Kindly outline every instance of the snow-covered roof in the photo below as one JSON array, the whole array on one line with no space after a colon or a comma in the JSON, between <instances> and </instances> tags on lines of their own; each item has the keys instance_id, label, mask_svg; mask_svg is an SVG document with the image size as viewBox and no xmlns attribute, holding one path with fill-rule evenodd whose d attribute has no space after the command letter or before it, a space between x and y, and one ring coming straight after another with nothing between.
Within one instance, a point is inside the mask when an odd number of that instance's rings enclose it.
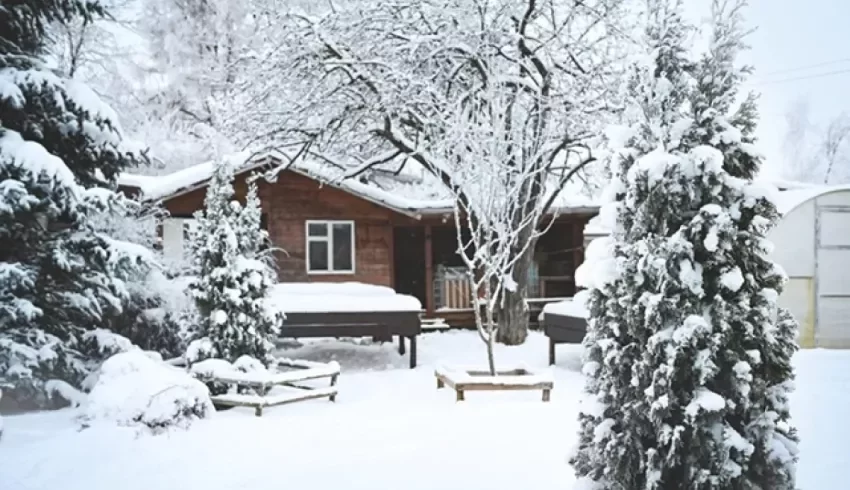
<instances>
[{"instance_id":1,"label":"snow-covered roof","mask_svg":"<svg viewBox=\"0 0 850 490\"><path fill-rule=\"evenodd\" d=\"M414 177L373 172L368 178L343 178L343 172L331 165L315 161L300 159L285 169L344 191L381 206L409 216L418 217L422 215L451 213L455 207L451 192L437 179L424 172ZM123 173L118 180L120 186L138 188L144 201L160 201L167 200L206 186L214 172L217 161L209 161L161 176L146 176ZM270 169L284 165L288 158L275 152L256 154L241 152L225 157L237 174L263 168ZM598 208L596 200L588 196L576 184L562 190L553 204L553 211L561 213L578 212L595 212Z\"/></svg>"},{"instance_id":2,"label":"snow-covered roof","mask_svg":"<svg viewBox=\"0 0 850 490\"><path fill-rule=\"evenodd\" d=\"M821 186L815 186L803 187L778 193L776 204L779 212L783 215L787 214L794 209L808 201L833 192L850 191L850 185L829 186L823 185Z\"/></svg>"}]
</instances>

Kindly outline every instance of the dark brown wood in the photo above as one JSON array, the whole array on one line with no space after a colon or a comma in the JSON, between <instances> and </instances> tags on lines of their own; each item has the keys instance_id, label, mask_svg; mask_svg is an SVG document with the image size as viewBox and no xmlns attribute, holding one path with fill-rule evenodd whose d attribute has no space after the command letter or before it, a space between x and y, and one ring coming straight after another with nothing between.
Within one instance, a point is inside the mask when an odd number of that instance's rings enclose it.
<instances>
[{"instance_id":1,"label":"dark brown wood","mask_svg":"<svg viewBox=\"0 0 850 490\"><path fill-rule=\"evenodd\" d=\"M550 366L555 364L555 359L556 355L555 348L555 341L551 338L549 338L549 364Z\"/></svg>"},{"instance_id":2,"label":"dark brown wood","mask_svg":"<svg viewBox=\"0 0 850 490\"><path fill-rule=\"evenodd\" d=\"M405 340L404 336L399 335L398 337L399 345L399 349L398 351L401 356L405 355Z\"/></svg>"},{"instance_id":3,"label":"dark brown wood","mask_svg":"<svg viewBox=\"0 0 850 490\"><path fill-rule=\"evenodd\" d=\"M426 314L432 315L435 309L434 298L433 255L433 249L432 226L428 223L425 227L425 255L424 259L425 271L425 276L426 280L425 284L426 304L425 306Z\"/></svg>"},{"instance_id":4,"label":"dark brown wood","mask_svg":"<svg viewBox=\"0 0 850 490\"><path fill-rule=\"evenodd\" d=\"M587 319L548 313L544 315L544 333L549 339L549 361L550 365L556 364L555 347L556 344L564 343L581 344L586 334L587 328Z\"/></svg>"},{"instance_id":5,"label":"dark brown wood","mask_svg":"<svg viewBox=\"0 0 850 490\"><path fill-rule=\"evenodd\" d=\"M410 339L410 368L416 368L416 338L421 332L420 312L413 311L403 312L389 312L318 312L308 313L288 312L286 320L280 331L279 338L315 338L328 337L332 338L355 337L371 337L379 339L391 339L395 336L400 336L399 352L404 355L404 336Z\"/></svg>"},{"instance_id":6,"label":"dark brown wood","mask_svg":"<svg viewBox=\"0 0 850 490\"><path fill-rule=\"evenodd\" d=\"M410 337L410 368L412 369L416 367L417 363L417 338L415 335Z\"/></svg>"}]
</instances>

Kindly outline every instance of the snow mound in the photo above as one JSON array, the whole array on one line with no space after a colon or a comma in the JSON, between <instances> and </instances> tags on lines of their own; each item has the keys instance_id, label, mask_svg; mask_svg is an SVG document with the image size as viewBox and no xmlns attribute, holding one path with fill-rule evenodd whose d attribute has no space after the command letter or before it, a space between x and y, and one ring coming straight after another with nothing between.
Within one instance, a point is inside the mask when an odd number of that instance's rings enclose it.
<instances>
[{"instance_id":1,"label":"snow mound","mask_svg":"<svg viewBox=\"0 0 850 490\"><path fill-rule=\"evenodd\" d=\"M87 399L81 415L81 421L85 427L98 423L109 423L121 426L141 426L156 431L164 430L172 427L187 428L196 420L209 417L214 411L207 387L185 372L155 360L139 349L114 355L105 361L99 370L97 379Z\"/></svg>"}]
</instances>

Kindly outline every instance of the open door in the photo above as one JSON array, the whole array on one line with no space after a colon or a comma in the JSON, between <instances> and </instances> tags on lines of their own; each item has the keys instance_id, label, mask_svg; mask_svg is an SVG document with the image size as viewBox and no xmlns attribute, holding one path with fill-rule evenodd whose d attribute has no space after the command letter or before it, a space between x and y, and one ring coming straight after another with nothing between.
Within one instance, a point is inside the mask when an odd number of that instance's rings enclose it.
<instances>
[{"instance_id":1,"label":"open door","mask_svg":"<svg viewBox=\"0 0 850 490\"><path fill-rule=\"evenodd\" d=\"M425 233L423 227L395 227L394 232L394 280L396 293L411 295L417 297L425 309L426 300Z\"/></svg>"}]
</instances>

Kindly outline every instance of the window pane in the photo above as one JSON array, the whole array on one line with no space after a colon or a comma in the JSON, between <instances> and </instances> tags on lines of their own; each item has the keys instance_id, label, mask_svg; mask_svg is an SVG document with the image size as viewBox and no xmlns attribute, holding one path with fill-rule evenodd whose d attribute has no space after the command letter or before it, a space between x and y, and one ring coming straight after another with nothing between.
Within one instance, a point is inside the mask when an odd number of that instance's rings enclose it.
<instances>
[{"instance_id":1,"label":"window pane","mask_svg":"<svg viewBox=\"0 0 850 490\"><path fill-rule=\"evenodd\" d=\"M350 271L353 269L352 258L352 245L351 241L352 235L352 228L350 224L332 224L333 262L333 266L334 270L343 271Z\"/></svg>"},{"instance_id":2,"label":"window pane","mask_svg":"<svg viewBox=\"0 0 850 490\"><path fill-rule=\"evenodd\" d=\"M313 237L327 237L327 223L308 223L308 236Z\"/></svg>"},{"instance_id":3,"label":"window pane","mask_svg":"<svg viewBox=\"0 0 850 490\"><path fill-rule=\"evenodd\" d=\"M313 241L308 242L309 252L309 259L308 270L313 271L326 271L329 269L328 264L328 243L324 241Z\"/></svg>"}]
</instances>

